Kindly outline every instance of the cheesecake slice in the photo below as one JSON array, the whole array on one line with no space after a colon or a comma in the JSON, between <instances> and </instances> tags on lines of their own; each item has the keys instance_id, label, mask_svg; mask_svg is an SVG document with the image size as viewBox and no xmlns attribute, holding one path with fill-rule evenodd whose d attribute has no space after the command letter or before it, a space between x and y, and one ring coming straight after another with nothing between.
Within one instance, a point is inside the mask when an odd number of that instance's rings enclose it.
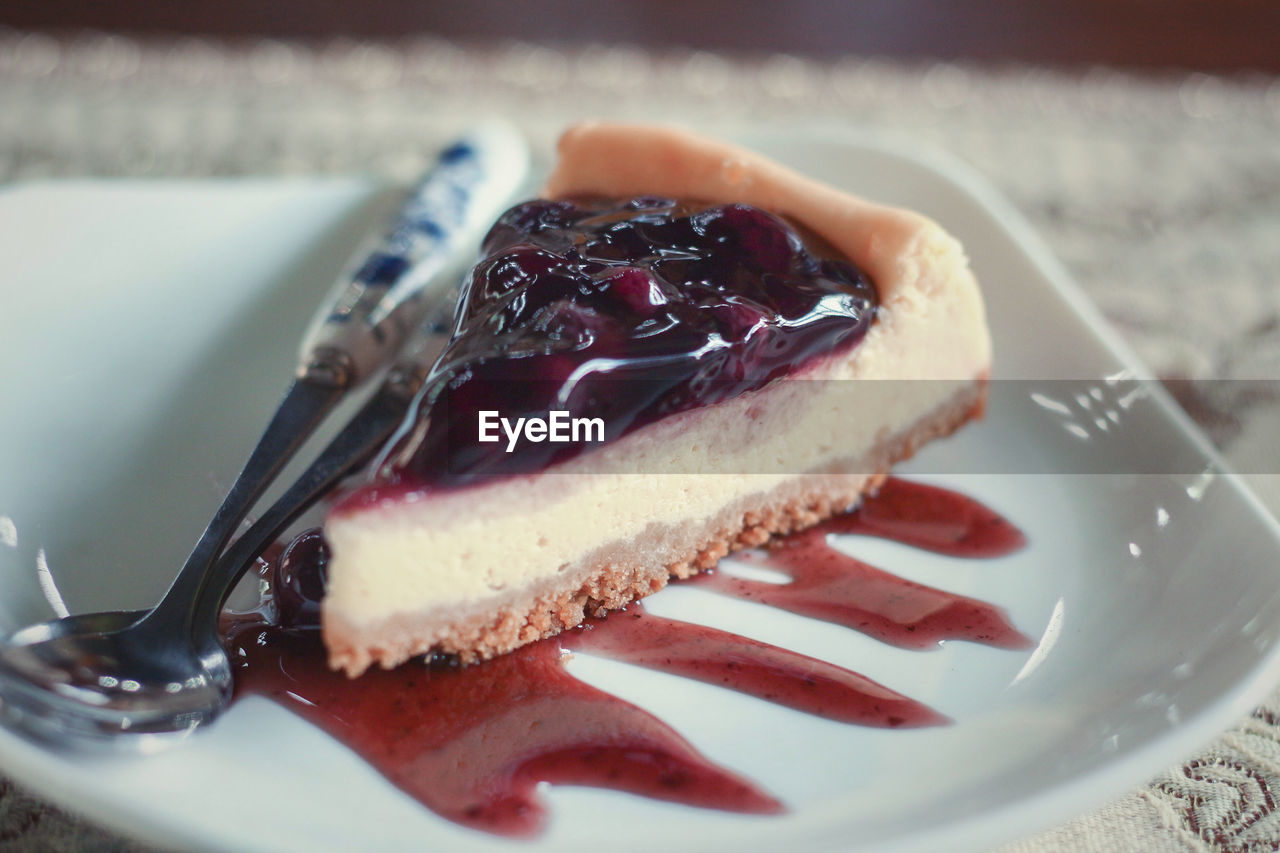
<instances>
[{"instance_id":1,"label":"cheesecake slice","mask_svg":"<svg viewBox=\"0 0 1280 853\"><path fill-rule=\"evenodd\" d=\"M959 243L924 216L854 198L738 147L667 128L589 123L568 130L542 198L515 207L496 223L461 294L454 335L410 416L384 453L371 481L336 503L323 528L331 550L321 623L331 665L355 676L374 663L390 668L414 656L439 652L479 661L564 630L706 568L734 549L757 546L855 506L895 463L982 413L991 346L980 294Z\"/></svg>"}]
</instances>

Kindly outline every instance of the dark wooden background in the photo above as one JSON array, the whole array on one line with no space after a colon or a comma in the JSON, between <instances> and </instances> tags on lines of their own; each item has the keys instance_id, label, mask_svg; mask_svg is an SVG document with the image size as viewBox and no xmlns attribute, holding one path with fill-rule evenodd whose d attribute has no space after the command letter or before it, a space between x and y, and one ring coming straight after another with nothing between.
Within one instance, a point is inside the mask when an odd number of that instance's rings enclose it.
<instances>
[{"instance_id":1,"label":"dark wooden background","mask_svg":"<svg viewBox=\"0 0 1280 853\"><path fill-rule=\"evenodd\" d=\"M593 41L758 52L784 51L826 57L845 53L913 58L970 59L997 63L1026 62L1064 66L1104 64L1131 68L1280 73L1280 0L847 0L596 0L449 0L37 0L0 0L0 25L49 31L92 29L147 34L190 34L232 37L324 38L338 36L393 39L425 33L479 41L511 38L565 44Z\"/></svg>"}]
</instances>

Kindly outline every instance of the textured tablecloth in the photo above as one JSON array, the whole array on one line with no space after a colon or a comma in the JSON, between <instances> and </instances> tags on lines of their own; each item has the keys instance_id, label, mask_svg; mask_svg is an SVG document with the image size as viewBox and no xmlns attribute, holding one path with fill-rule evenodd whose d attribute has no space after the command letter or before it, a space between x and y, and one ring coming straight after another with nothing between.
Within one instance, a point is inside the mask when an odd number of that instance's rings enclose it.
<instances>
[{"instance_id":1,"label":"textured tablecloth","mask_svg":"<svg viewBox=\"0 0 1280 853\"><path fill-rule=\"evenodd\" d=\"M273 41L230 46L195 40L143 43L102 35L59 40L0 29L0 181L71 176L182 176L371 173L405 177L419 168L423 143L441 140L484 111L504 115L545 139L574 116L649 118L730 131L764 122L883 130L946 149L971 164L1013 200L1128 341L1162 378L1280 378L1280 78L1226 79L1207 76L1136 77L1103 68L1068 74L1032 68L983 69L954 64L908 65L856 57L820 64L785 55L747 60L705 53L652 54L618 46L562 50L519 44L478 47L425 39L392 46L341 42L307 48ZM1096 812L1002 849L1007 853L1066 849L1120 851L1247 850L1280 848L1280 697L1280 693L1198 754ZM1207 383L1181 400L1239 470L1279 472L1280 397L1229 383ZM54 808L0 777L0 849L134 849L136 845ZM1280 477L1248 478L1274 512L1280 509Z\"/></svg>"}]
</instances>

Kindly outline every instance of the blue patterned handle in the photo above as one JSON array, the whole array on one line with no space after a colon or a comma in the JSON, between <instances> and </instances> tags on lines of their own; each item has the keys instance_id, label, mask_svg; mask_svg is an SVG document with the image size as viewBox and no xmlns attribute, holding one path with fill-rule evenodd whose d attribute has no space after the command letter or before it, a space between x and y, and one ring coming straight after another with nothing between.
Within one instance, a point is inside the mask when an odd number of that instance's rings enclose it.
<instances>
[{"instance_id":1,"label":"blue patterned handle","mask_svg":"<svg viewBox=\"0 0 1280 853\"><path fill-rule=\"evenodd\" d=\"M300 372L305 373L317 364L342 366L354 381L363 380L394 356L428 311L448 293L452 282L442 280L459 265L460 253L474 246L524 181L528 171L528 151L520 135L505 124L490 124L475 129L444 150L411 194L394 221L338 285L317 314L302 342Z\"/></svg>"}]
</instances>

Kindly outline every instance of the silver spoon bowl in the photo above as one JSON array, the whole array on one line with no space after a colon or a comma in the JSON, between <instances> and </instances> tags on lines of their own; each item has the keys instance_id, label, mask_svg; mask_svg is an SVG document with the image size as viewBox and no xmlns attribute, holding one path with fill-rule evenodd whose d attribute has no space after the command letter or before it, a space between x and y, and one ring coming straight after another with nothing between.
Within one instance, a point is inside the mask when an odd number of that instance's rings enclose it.
<instances>
[{"instance_id":1,"label":"silver spoon bowl","mask_svg":"<svg viewBox=\"0 0 1280 853\"><path fill-rule=\"evenodd\" d=\"M45 738L122 741L115 735L184 735L217 717L231 700L234 687L230 663L221 645L218 618L227 595L257 556L312 504L371 458L396 428L428 373L421 362L393 368L380 388L292 487L210 566L190 561L160 603L150 611L92 613L29 626L11 635L0 649L0 708L11 723ZM200 588L193 596L184 580L199 571Z\"/></svg>"},{"instance_id":2,"label":"silver spoon bowl","mask_svg":"<svg viewBox=\"0 0 1280 853\"><path fill-rule=\"evenodd\" d=\"M150 611L92 613L29 626L11 635L0 649L0 707L10 721L30 732L46 737L122 741L114 735L184 735L215 718L229 704L234 688L230 663L220 643L219 616L227 595L257 556L312 504L368 461L395 430L428 374L426 354L444 338L438 323L413 347L415 358L392 369L379 389L294 484L210 566L190 561L160 603ZM199 588L193 596L184 580L198 572Z\"/></svg>"},{"instance_id":3,"label":"silver spoon bowl","mask_svg":"<svg viewBox=\"0 0 1280 853\"><path fill-rule=\"evenodd\" d=\"M521 137L503 125L484 127L447 149L415 190L397 220L326 301L304 339L300 370L257 447L162 600L151 610L80 615L22 628L0 645L0 718L30 733L60 741L70 739L135 747L185 735L216 718L230 702L234 688L230 663L220 643L218 618L225 599L253 560L313 503L366 463L393 432L429 374L429 367L450 328L451 304L440 282L525 179L527 156ZM401 360L387 372L381 386L295 483L228 548L227 541L283 467L338 402L403 349ZM434 308L438 312L426 326L421 320Z\"/></svg>"},{"instance_id":4,"label":"silver spoon bowl","mask_svg":"<svg viewBox=\"0 0 1280 853\"><path fill-rule=\"evenodd\" d=\"M120 611L82 615L31 626L12 634L0 654L0 692L7 718L22 728L48 738L61 738L71 734L95 737L124 729L140 735L168 734L199 726L224 702L215 678L211 678L202 661L192 660L165 667L148 655L139 655L133 645L144 638L144 632L128 630L142 621L148 611ZM108 673L129 673L124 679Z\"/></svg>"},{"instance_id":5,"label":"silver spoon bowl","mask_svg":"<svg viewBox=\"0 0 1280 853\"><path fill-rule=\"evenodd\" d=\"M86 614L22 628L0 645L0 711L9 722L45 736L103 736L126 732L152 735L188 731L216 716L230 699L230 666L219 645L196 627L203 593L220 575L218 557L230 535L275 475L351 385L350 375L339 371L327 376L319 372L305 373L296 379L252 456L160 603L151 611Z\"/></svg>"}]
</instances>

